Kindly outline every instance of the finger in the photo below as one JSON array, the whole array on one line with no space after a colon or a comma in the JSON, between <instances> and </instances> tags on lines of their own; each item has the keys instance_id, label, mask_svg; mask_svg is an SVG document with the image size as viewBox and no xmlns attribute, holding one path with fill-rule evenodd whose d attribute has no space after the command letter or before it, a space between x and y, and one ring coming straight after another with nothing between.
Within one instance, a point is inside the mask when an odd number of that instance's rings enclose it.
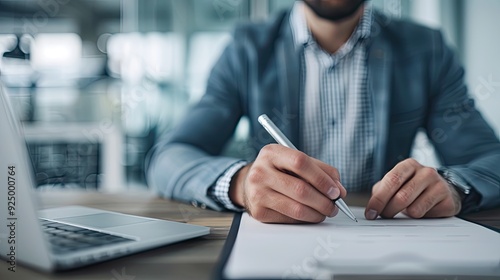
<instances>
[{"instance_id":1,"label":"finger","mask_svg":"<svg viewBox=\"0 0 500 280\"><path fill-rule=\"evenodd\" d=\"M296 220L280 213L274 210L266 208L265 208L260 211L258 218L257 216L256 218L252 213L248 213L256 219L264 223L273 223L288 224L292 224L305 223L302 221Z\"/></svg>"},{"instance_id":2,"label":"finger","mask_svg":"<svg viewBox=\"0 0 500 280\"><path fill-rule=\"evenodd\" d=\"M335 209L335 204L327 197L322 194L316 189L308 183L299 178L283 173L276 172L278 173L270 178L276 181L270 184L271 188L278 192L283 194L292 199L300 203L310 207L322 214L322 215L332 217Z\"/></svg>"},{"instance_id":3,"label":"finger","mask_svg":"<svg viewBox=\"0 0 500 280\"><path fill-rule=\"evenodd\" d=\"M324 215L310 207L302 204L284 195L274 191L267 193L264 203L268 209L271 209L280 213L295 220L311 223L320 223L325 219L325 215Z\"/></svg>"},{"instance_id":4,"label":"finger","mask_svg":"<svg viewBox=\"0 0 500 280\"><path fill-rule=\"evenodd\" d=\"M381 185L381 181L378 181L372 188L372 196L373 194L373 193L377 192Z\"/></svg>"},{"instance_id":5,"label":"finger","mask_svg":"<svg viewBox=\"0 0 500 280\"><path fill-rule=\"evenodd\" d=\"M457 206L454 199L449 186L444 182L439 182L432 187L427 189L423 194L419 196L415 202L406 209L406 214L413 218L430 217L428 218L447 217L452 216L457 214L461 206Z\"/></svg>"},{"instance_id":6,"label":"finger","mask_svg":"<svg viewBox=\"0 0 500 280\"><path fill-rule=\"evenodd\" d=\"M377 188L373 188L371 197L367 204L365 212L365 217L368 219L373 219L383 212L388 203L401 187L405 183L414 175L417 168L422 166L418 162L413 159L408 159L397 164L392 170L387 173L379 183L380 184Z\"/></svg>"},{"instance_id":7,"label":"finger","mask_svg":"<svg viewBox=\"0 0 500 280\"><path fill-rule=\"evenodd\" d=\"M268 219L265 220L260 222L267 223L290 224L301 224L308 223L310 222L299 221L284 215L276 211L271 209L267 209L268 213L267 212ZM339 210L337 207L336 209L333 216L335 216L338 214Z\"/></svg>"},{"instance_id":8,"label":"finger","mask_svg":"<svg viewBox=\"0 0 500 280\"><path fill-rule=\"evenodd\" d=\"M260 220L260 211L266 208L277 210L276 208L286 209L286 203L282 202L293 199L295 204L299 204L305 207L307 206L306 210L299 210L306 213L297 212L297 217L301 218L302 214L306 222L318 222L323 220L325 216L333 216L336 208L330 199L326 197L306 182L301 179L285 173L274 168L254 164L247 177L247 185L244 197L245 204L248 211L255 217ZM316 211L310 215L310 210ZM286 214L289 212L282 212L282 214ZM296 208L302 208L297 205Z\"/></svg>"},{"instance_id":9,"label":"finger","mask_svg":"<svg viewBox=\"0 0 500 280\"><path fill-rule=\"evenodd\" d=\"M377 218L379 214L376 210L370 209L368 208L368 204L367 207L365 209L365 218L369 220L373 220ZM381 181L378 181L372 188L372 195L377 192L381 185Z\"/></svg>"},{"instance_id":10,"label":"finger","mask_svg":"<svg viewBox=\"0 0 500 280\"><path fill-rule=\"evenodd\" d=\"M459 211L455 212L456 207L452 199L451 198L447 198L441 201L431 209L423 216L426 218L435 218L450 217L456 215Z\"/></svg>"},{"instance_id":11,"label":"finger","mask_svg":"<svg viewBox=\"0 0 500 280\"><path fill-rule=\"evenodd\" d=\"M326 216L305 205L301 204L286 196L266 186L259 188L250 188L245 194L245 204L247 207L247 211L256 219L260 221L271 222L279 222L284 220L271 213L267 210L273 210L292 219L303 222L318 223L324 220Z\"/></svg>"},{"instance_id":12,"label":"finger","mask_svg":"<svg viewBox=\"0 0 500 280\"><path fill-rule=\"evenodd\" d=\"M330 165L317 159L313 158L310 158L333 180L340 191L340 197L344 198L347 194L347 192L345 188L341 183L340 179L340 175L337 169Z\"/></svg>"},{"instance_id":13,"label":"finger","mask_svg":"<svg viewBox=\"0 0 500 280\"><path fill-rule=\"evenodd\" d=\"M269 204L261 204L268 199L266 196L268 192L273 191L284 195L300 203L308 206L314 209L323 215L331 217L336 207L333 202L308 183L303 180L302 179L273 168L267 168L258 166L254 166L254 168L249 172L248 179L250 185L259 187L254 187L247 196L250 203L257 204L261 207L269 207Z\"/></svg>"},{"instance_id":14,"label":"finger","mask_svg":"<svg viewBox=\"0 0 500 280\"><path fill-rule=\"evenodd\" d=\"M390 200L385 208L381 214L382 217L387 218L392 218L398 213L405 209L409 206L429 187L439 182L433 173L429 172L435 172L435 170L430 168L421 168L415 175L402 186Z\"/></svg>"},{"instance_id":15,"label":"finger","mask_svg":"<svg viewBox=\"0 0 500 280\"><path fill-rule=\"evenodd\" d=\"M288 171L303 179L331 199L336 199L340 195L340 191L335 182L314 162L312 158L299 151L275 144L270 144L261 149L259 156L263 157L273 164L274 167L281 170Z\"/></svg>"},{"instance_id":16,"label":"finger","mask_svg":"<svg viewBox=\"0 0 500 280\"><path fill-rule=\"evenodd\" d=\"M413 218L421 218L429 211L443 200L446 198L448 190L445 188L449 188L445 185L441 185L439 182L435 183L427 188L407 207L406 212L407 215Z\"/></svg>"}]
</instances>

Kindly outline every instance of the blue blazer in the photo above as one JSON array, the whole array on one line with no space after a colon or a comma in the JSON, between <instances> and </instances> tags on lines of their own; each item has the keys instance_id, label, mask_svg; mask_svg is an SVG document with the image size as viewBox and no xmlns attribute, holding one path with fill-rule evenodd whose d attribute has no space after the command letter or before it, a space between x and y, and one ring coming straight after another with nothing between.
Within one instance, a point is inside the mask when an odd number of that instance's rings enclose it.
<instances>
[{"instance_id":1,"label":"blue blazer","mask_svg":"<svg viewBox=\"0 0 500 280\"><path fill-rule=\"evenodd\" d=\"M450 49L445 44L441 33L409 22L388 18L375 11L368 51L368 92L373 96L376 128L376 145L374 157L375 179L379 180L400 161L409 157L416 132L422 130L427 133L443 165L458 172L482 196L475 210L500 206L500 143L494 132L476 109L464 83L464 71ZM303 48L294 46L288 11L267 22L236 27L232 42L228 45L211 72L205 93L200 102L191 109L176 129L161 137L152 152L148 166L148 185L163 196L219 210L222 208L207 196L207 191L227 168L240 159L221 156L221 152L232 136L241 117L246 116L250 121L249 149L242 151L251 160L265 144L274 142L257 121L258 116L265 113L272 119L297 147L301 149L299 100L303 87L300 77Z\"/></svg>"}]
</instances>

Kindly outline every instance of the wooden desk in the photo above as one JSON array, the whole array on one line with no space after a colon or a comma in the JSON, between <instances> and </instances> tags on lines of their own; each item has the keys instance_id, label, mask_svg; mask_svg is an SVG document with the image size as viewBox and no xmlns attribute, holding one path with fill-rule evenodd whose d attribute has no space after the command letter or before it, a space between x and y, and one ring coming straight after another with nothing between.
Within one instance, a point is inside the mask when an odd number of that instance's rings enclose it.
<instances>
[{"instance_id":1,"label":"wooden desk","mask_svg":"<svg viewBox=\"0 0 500 280\"><path fill-rule=\"evenodd\" d=\"M123 194L108 194L85 192L64 191L66 192L42 192L40 195L43 208L48 208L69 205L79 205L130 214L207 226L211 227L211 233L207 236L113 260L69 271L52 274L41 272L18 265L16 273L12 273L7 270L7 265L2 258L0 265L0 279L4 280L17 279L32 279L43 280L47 279L130 280L176 279L210 279L232 222L233 214L200 209L193 206L159 198L147 193Z\"/></svg>"},{"instance_id":2,"label":"wooden desk","mask_svg":"<svg viewBox=\"0 0 500 280\"><path fill-rule=\"evenodd\" d=\"M7 271L7 265L4 261L0 261L0 279L82 279L129 280L172 279L210 279L223 246L233 218L233 214L200 209L193 206L159 198L146 193L122 194L107 194L83 192L67 191L63 192L44 192L40 194L43 208L47 208L68 205L82 205L107 210L155 218L184 222L211 227L210 235L203 237L117 259L71 271L52 274L39 272L22 266L17 266L18 271L14 274ZM466 218L492 226L500 228L500 209L495 209L465 216ZM368 199L368 194L355 194L351 193L345 201L350 205L365 206Z\"/></svg>"}]
</instances>

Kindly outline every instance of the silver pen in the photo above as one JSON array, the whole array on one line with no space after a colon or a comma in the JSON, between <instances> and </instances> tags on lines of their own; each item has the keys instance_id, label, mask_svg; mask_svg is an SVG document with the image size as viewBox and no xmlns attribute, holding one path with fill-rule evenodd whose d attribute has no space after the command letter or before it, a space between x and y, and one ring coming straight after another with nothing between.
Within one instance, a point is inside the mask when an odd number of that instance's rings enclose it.
<instances>
[{"instance_id":1,"label":"silver pen","mask_svg":"<svg viewBox=\"0 0 500 280\"><path fill-rule=\"evenodd\" d=\"M258 117L259 122L266 130L277 142L277 143L289 148L293 149L298 150L290 141L279 129L269 118L266 114L263 114ZM339 197L334 202L337 207L345 214L354 221L358 222L356 218L349 208L343 200L343 199Z\"/></svg>"}]
</instances>

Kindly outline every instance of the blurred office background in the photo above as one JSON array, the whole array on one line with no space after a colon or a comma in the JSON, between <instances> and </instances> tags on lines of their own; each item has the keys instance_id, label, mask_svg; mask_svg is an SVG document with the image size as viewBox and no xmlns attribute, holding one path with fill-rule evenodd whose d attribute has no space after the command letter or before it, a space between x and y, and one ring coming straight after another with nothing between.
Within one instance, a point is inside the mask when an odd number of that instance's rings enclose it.
<instances>
[{"instance_id":1,"label":"blurred office background","mask_svg":"<svg viewBox=\"0 0 500 280\"><path fill-rule=\"evenodd\" d=\"M144 176L144 158L158 135L171 129L185 113L187 108L199 99L204 92L205 83L212 65L230 39L231 30L238 22L263 20L292 5L294 0L0 0L0 78L12 98L16 111L23 122L32 161L36 171L36 178L40 189L60 188L111 191L146 188ZM447 40L455 49L466 69L466 77L470 92L496 131L500 131L500 54L497 49L500 44L500 36L496 22L500 9L500 0L372 0L373 5L393 18L409 18L429 26L443 30ZM438 164L425 137L420 134L415 144L414 156L430 166ZM247 120L242 120L233 141L225 153L236 155L242 150L247 132Z\"/></svg>"}]
</instances>

